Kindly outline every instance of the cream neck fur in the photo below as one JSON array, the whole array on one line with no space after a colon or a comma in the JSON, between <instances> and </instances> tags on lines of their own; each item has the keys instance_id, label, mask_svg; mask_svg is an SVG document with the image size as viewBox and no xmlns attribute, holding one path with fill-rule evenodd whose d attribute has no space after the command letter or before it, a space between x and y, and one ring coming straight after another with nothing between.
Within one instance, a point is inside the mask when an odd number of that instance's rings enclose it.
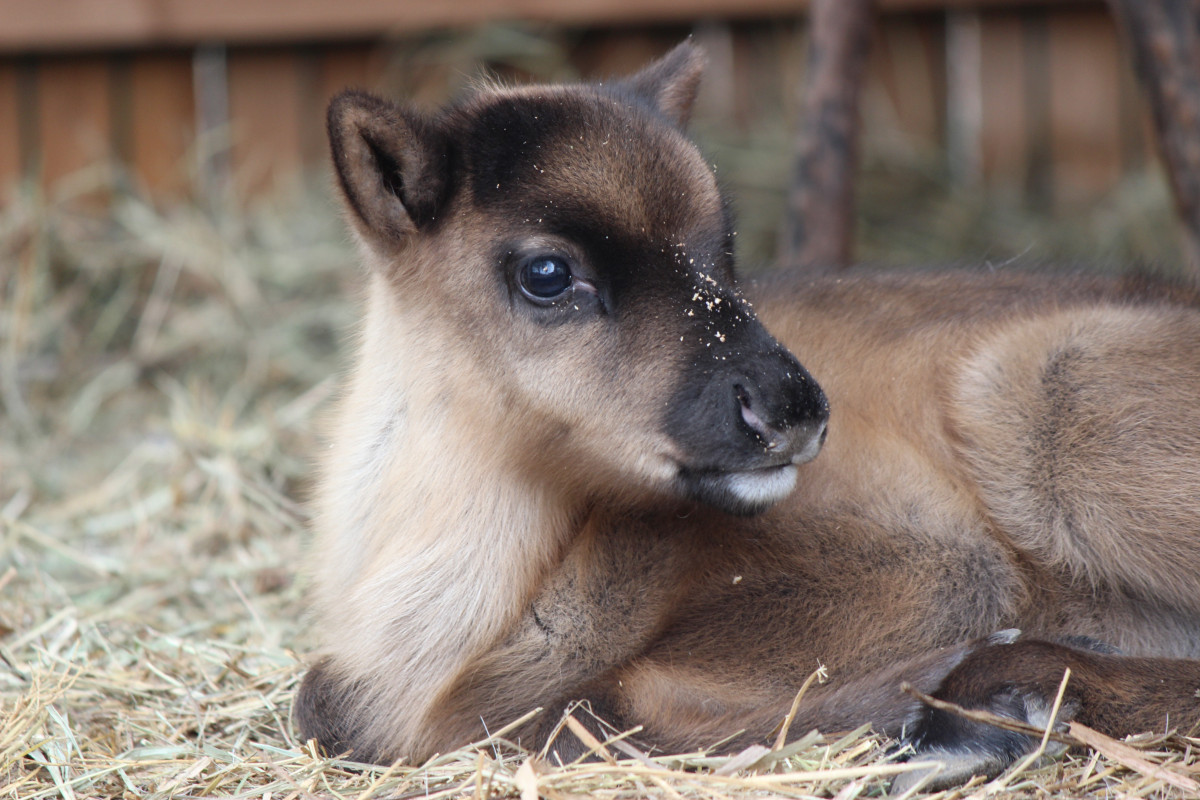
<instances>
[{"instance_id":1,"label":"cream neck fur","mask_svg":"<svg viewBox=\"0 0 1200 800\"><path fill-rule=\"evenodd\" d=\"M375 720L369 729L401 731L400 740L377 744L405 749L425 726L423 712L467 665L505 633L530 600L536 579L560 550L573 516L559 493L533 483L519 467L519 445L502 416L500 399L487 396L485 385L451 349L453 337L397 308L386 285L373 285L369 297L359 360L334 426L318 508L316 605L323 643L339 657L338 666L380 688L368 702Z\"/></svg>"}]
</instances>

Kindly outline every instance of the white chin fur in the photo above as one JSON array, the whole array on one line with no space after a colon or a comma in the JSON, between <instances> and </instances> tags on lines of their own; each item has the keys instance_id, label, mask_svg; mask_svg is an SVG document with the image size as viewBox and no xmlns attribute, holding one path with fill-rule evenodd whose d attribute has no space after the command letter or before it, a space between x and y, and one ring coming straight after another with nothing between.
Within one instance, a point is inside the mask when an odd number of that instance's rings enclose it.
<instances>
[{"instance_id":1,"label":"white chin fur","mask_svg":"<svg viewBox=\"0 0 1200 800\"><path fill-rule=\"evenodd\" d=\"M796 465L787 465L782 467L730 473L723 476L726 490L745 505L752 507L765 507L781 500L794 490L797 480L798 471Z\"/></svg>"}]
</instances>

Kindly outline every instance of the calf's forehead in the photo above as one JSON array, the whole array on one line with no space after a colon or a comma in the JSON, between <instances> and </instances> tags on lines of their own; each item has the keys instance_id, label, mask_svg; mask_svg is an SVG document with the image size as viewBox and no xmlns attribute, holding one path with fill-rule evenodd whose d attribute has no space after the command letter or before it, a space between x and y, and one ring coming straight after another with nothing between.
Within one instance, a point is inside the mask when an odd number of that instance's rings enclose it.
<instances>
[{"instance_id":1,"label":"calf's forehead","mask_svg":"<svg viewBox=\"0 0 1200 800\"><path fill-rule=\"evenodd\" d=\"M724 226L723 203L713 175L695 147L681 134L656 115L627 98L588 87L510 90L475 103L466 119L463 153L474 201L480 208L545 219L570 218L612 228L616 234L662 242L681 241L699 232L715 233Z\"/></svg>"}]
</instances>

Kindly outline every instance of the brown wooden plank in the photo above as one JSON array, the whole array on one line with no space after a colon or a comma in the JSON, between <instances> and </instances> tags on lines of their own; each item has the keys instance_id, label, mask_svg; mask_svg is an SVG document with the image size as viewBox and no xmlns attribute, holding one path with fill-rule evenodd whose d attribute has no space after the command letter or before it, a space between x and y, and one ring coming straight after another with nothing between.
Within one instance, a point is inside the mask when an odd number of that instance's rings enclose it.
<instances>
[{"instance_id":1,"label":"brown wooden plank","mask_svg":"<svg viewBox=\"0 0 1200 800\"><path fill-rule=\"evenodd\" d=\"M3 202L9 188L21 179L20 120L18 82L18 65L12 60L0 61L0 202Z\"/></svg>"},{"instance_id":2,"label":"brown wooden plank","mask_svg":"<svg viewBox=\"0 0 1200 800\"><path fill-rule=\"evenodd\" d=\"M192 74L192 61L190 53L156 53L135 55L129 66L131 93L131 119L129 125L130 167L135 178L143 189L158 197L183 195L189 187L189 149L195 140L195 109Z\"/></svg>"},{"instance_id":3,"label":"brown wooden plank","mask_svg":"<svg viewBox=\"0 0 1200 800\"><path fill-rule=\"evenodd\" d=\"M228 56L229 107L232 142L232 161L235 186L243 196L255 195L297 178L303 163L305 114L312 104L307 101L302 57L296 52L289 50L234 50Z\"/></svg>"},{"instance_id":4,"label":"brown wooden plank","mask_svg":"<svg viewBox=\"0 0 1200 800\"><path fill-rule=\"evenodd\" d=\"M962 186L978 185L982 176L983 81L982 76L982 14L975 10L956 10L946 15L945 35L946 113L946 163L951 180Z\"/></svg>"},{"instance_id":5,"label":"brown wooden plank","mask_svg":"<svg viewBox=\"0 0 1200 800\"><path fill-rule=\"evenodd\" d=\"M1066 205L1093 200L1111 189L1120 178L1122 163L1122 134L1120 122L1120 76L1123 58L1114 21L1106 10L1057 10L1048 17L1049 45L1050 128L1056 204Z\"/></svg>"},{"instance_id":6,"label":"brown wooden plank","mask_svg":"<svg viewBox=\"0 0 1200 800\"><path fill-rule=\"evenodd\" d=\"M393 0L357 0L333 3L322 0L51 0L0 0L0 51L43 50L76 47L88 48L188 44L212 40L255 42L374 37L387 33L476 24L497 19L523 19L571 24L600 24L684 21L708 17L738 18L791 14L808 8L810 0L574 0L456 0L444 2L397 2ZM1097 0L879 0L884 11L988 6L1094 4Z\"/></svg>"},{"instance_id":7,"label":"brown wooden plank","mask_svg":"<svg viewBox=\"0 0 1200 800\"><path fill-rule=\"evenodd\" d=\"M66 177L86 168L94 166L113 156L111 105L111 67L104 56L45 58L38 64L37 77L38 152L40 156L41 178L44 186L53 189Z\"/></svg>"},{"instance_id":8,"label":"brown wooden plank","mask_svg":"<svg viewBox=\"0 0 1200 800\"><path fill-rule=\"evenodd\" d=\"M988 184L1015 194L1022 192L1028 165L1028 129L1025 73L1027 69L1023 19L1019 14L999 13L985 15L981 31L983 122L981 134L981 150L983 175Z\"/></svg>"},{"instance_id":9,"label":"brown wooden plank","mask_svg":"<svg viewBox=\"0 0 1200 800\"><path fill-rule=\"evenodd\" d=\"M379 56L375 48L364 44L360 45L323 48L319 55L316 90L319 103L322 107L338 92L346 88L375 89L379 81L382 67Z\"/></svg>"},{"instance_id":10,"label":"brown wooden plank","mask_svg":"<svg viewBox=\"0 0 1200 800\"><path fill-rule=\"evenodd\" d=\"M1047 14L1041 9L1022 14L1024 111L1027 149L1024 182L1024 202L1041 212L1049 212L1054 196L1052 160L1051 97L1048 75L1050 68L1050 30Z\"/></svg>"},{"instance_id":11,"label":"brown wooden plank","mask_svg":"<svg viewBox=\"0 0 1200 800\"><path fill-rule=\"evenodd\" d=\"M639 69L677 43L680 37L672 34L665 37L658 31L643 29L613 31L595 31L583 36L572 52L572 61L581 74L600 80L627 75Z\"/></svg>"},{"instance_id":12,"label":"brown wooden plank","mask_svg":"<svg viewBox=\"0 0 1200 800\"><path fill-rule=\"evenodd\" d=\"M1157 158L1154 123L1133 65L1134 55L1122 37L1123 58L1120 84L1123 169L1128 173L1139 171L1154 163ZM1118 29L1122 28L1118 21Z\"/></svg>"},{"instance_id":13,"label":"brown wooden plank","mask_svg":"<svg viewBox=\"0 0 1200 800\"><path fill-rule=\"evenodd\" d=\"M943 71L944 27L940 20L924 15L905 15L876 26L867 72L867 82L864 88L864 127L879 123L895 127L913 144L923 148L933 148L941 142L944 119L943 111L944 83L940 78Z\"/></svg>"},{"instance_id":14,"label":"brown wooden plank","mask_svg":"<svg viewBox=\"0 0 1200 800\"><path fill-rule=\"evenodd\" d=\"M325 112L329 102L336 93L349 88L379 91L386 60L379 47L365 43L348 45L335 45L315 49L305 54L302 79L306 85L302 86L301 131L302 161L306 168L324 165L328 158L325 127Z\"/></svg>"},{"instance_id":15,"label":"brown wooden plank","mask_svg":"<svg viewBox=\"0 0 1200 800\"><path fill-rule=\"evenodd\" d=\"M733 82L735 118L743 131L753 130L763 120L777 114L785 101L784 77L782 73L783 47L791 42L779 36L779 31L775 26L743 25L734 26L732 31L734 67L731 77ZM705 74L705 81L712 79L711 66ZM795 119L794 113L789 119Z\"/></svg>"}]
</instances>

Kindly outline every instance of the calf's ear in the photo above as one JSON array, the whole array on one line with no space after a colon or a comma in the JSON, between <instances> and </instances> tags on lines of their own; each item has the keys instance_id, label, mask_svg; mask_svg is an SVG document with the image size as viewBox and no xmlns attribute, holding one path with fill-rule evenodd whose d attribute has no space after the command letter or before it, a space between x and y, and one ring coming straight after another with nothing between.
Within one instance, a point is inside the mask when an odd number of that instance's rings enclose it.
<instances>
[{"instance_id":1,"label":"calf's ear","mask_svg":"<svg viewBox=\"0 0 1200 800\"><path fill-rule=\"evenodd\" d=\"M627 85L637 94L648 100L669 120L680 129L686 127L697 95L706 60L704 51L689 38L678 45L665 55L626 80Z\"/></svg>"},{"instance_id":2,"label":"calf's ear","mask_svg":"<svg viewBox=\"0 0 1200 800\"><path fill-rule=\"evenodd\" d=\"M331 101L327 116L327 127L335 171L356 227L370 243L389 249L400 244L416 231L434 223L445 202L449 187L448 141L436 125L417 113L369 93L352 90L340 93Z\"/></svg>"}]
</instances>

